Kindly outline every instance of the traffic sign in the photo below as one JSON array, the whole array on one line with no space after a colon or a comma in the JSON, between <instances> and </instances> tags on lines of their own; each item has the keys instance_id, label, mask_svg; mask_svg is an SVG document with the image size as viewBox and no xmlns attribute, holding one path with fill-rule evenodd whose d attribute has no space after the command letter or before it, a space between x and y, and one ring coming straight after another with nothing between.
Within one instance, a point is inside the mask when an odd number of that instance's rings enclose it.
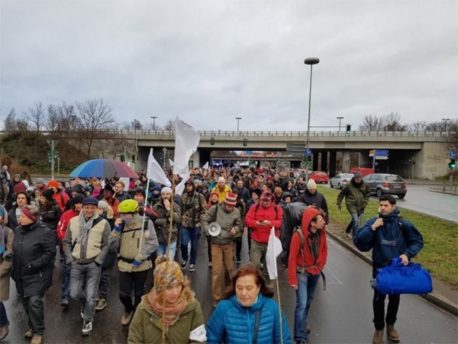
<instances>
[{"instance_id":1,"label":"traffic sign","mask_svg":"<svg viewBox=\"0 0 458 344\"><path fill-rule=\"evenodd\" d=\"M448 153L448 157L451 159L456 159L458 158L458 154L457 150L450 150Z\"/></svg>"},{"instance_id":2,"label":"traffic sign","mask_svg":"<svg viewBox=\"0 0 458 344\"><path fill-rule=\"evenodd\" d=\"M312 149L310 148L308 148L304 150L304 156L311 156L312 154Z\"/></svg>"},{"instance_id":3,"label":"traffic sign","mask_svg":"<svg viewBox=\"0 0 458 344\"><path fill-rule=\"evenodd\" d=\"M375 160L388 160L389 154L389 150L385 149L379 149L375 150L371 150L369 151L369 155L370 157L374 157L375 154Z\"/></svg>"}]
</instances>

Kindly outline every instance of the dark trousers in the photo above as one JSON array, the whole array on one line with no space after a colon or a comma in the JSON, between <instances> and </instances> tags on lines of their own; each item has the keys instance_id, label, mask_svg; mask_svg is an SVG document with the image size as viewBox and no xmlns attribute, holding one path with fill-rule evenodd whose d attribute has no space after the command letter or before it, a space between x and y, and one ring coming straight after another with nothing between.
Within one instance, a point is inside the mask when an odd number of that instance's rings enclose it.
<instances>
[{"instance_id":1,"label":"dark trousers","mask_svg":"<svg viewBox=\"0 0 458 344\"><path fill-rule=\"evenodd\" d=\"M212 261L211 244L211 236L206 236L207 244L207 248L208 260L210 264Z\"/></svg>"},{"instance_id":2,"label":"dark trousers","mask_svg":"<svg viewBox=\"0 0 458 344\"><path fill-rule=\"evenodd\" d=\"M4 306L3 302L0 301L0 327L9 325L9 323L5 307Z\"/></svg>"},{"instance_id":3,"label":"dark trousers","mask_svg":"<svg viewBox=\"0 0 458 344\"><path fill-rule=\"evenodd\" d=\"M145 290L145 284L148 273L148 270L145 271L137 272L128 273L130 272L119 272L119 296L121 301L124 306L125 312L128 313L135 310L135 309L140 302ZM132 301L132 291L134 295L134 304Z\"/></svg>"},{"instance_id":4,"label":"dark trousers","mask_svg":"<svg viewBox=\"0 0 458 344\"><path fill-rule=\"evenodd\" d=\"M234 239L235 245L235 259L238 263L239 262L241 261L241 257L242 241L242 237L240 236L241 237L237 237Z\"/></svg>"},{"instance_id":5,"label":"dark trousers","mask_svg":"<svg viewBox=\"0 0 458 344\"><path fill-rule=\"evenodd\" d=\"M387 295L379 293L374 288L373 306L374 320L373 318L374 325L376 330L383 330L385 326L385 321L387 325L394 325L397 319L397 315L399 307L400 301L400 295L388 295L388 305L385 319L385 299ZM377 272L377 268L373 267L373 276L375 279Z\"/></svg>"},{"instance_id":6,"label":"dark trousers","mask_svg":"<svg viewBox=\"0 0 458 344\"><path fill-rule=\"evenodd\" d=\"M32 329L32 334L43 335L45 328L44 325L44 316L43 299L42 301L43 295L34 295L36 296L24 297L22 300L23 306L27 315L29 328Z\"/></svg>"},{"instance_id":7,"label":"dark trousers","mask_svg":"<svg viewBox=\"0 0 458 344\"><path fill-rule=\"evenodd\" d=\"M98 295L99 299L107 299L108 295L110 281L111 277L111 272L112 268L111 266L107 268L103 268L101 272L101 276L99 286Z\"/></svg>"},{"instance_id":8,"label":"dark trousers","mask_svg":"<svg viewBox=\"0 0 458 344\"><path fill-rule=\"evenodd\" d=\"M66 264L64 259L65 258L61 259L62 267L62 272L61 299L63 302L64 300L69 301L70 299L70 282L71 268L71 264Z\"/></svg>"}]
</instances>

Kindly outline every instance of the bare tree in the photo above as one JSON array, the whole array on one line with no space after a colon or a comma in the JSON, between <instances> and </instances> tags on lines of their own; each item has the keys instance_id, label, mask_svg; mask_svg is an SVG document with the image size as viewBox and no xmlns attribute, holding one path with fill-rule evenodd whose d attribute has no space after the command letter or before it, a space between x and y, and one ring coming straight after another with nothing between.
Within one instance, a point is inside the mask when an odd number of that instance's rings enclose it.
<instances>
[{"instance_id":1,"label":"bare tree","mask_svg":"<svg viewBox=\"0 0 458 344\"><path fill-rule=\"evenodd\" d=\"M64 133L78 128L78 120L76 112L76 109L74 105L68 105L64 103L60 105L48 105L48 113L47 117L46 128L50 131L55 135L60 135Z\"/></svg>"},{"instance_id":2,"label":"bare tree","mask_svg":"<svg viewBox=\"0 0 458 344\"><path fill-rule=\"evenodd\" d=\"M372 115L368 115L363 118L363 122L360 126L360 130L363 131L377 131L382 130L385 124L384 122L384 118L382 116Z\"/></svg>"},{"instance_id":3,"label":"bare tree","mask_svg":"<svg viewBox=\"0 0 458 344\"><path fill-rule=\"evenodd\" d=\"M10 134L16 131L17 129L17 125L15 109L13 108L12 108L6 117L4 123L4 130L6 134Z\"/></svg>"},{"instance_id":4,"label":"bare tree","mask_svg":"<svg viewBox=\"0 0 458 344\"><path fill-rule=\"evenodd\" d=\"M41 101L37 103L35 103L33 107L29 108L25 115L26 120L30 123L32 127L35 131L37 136L38 136L41 129L44 126L45 122L45 109Z\"/></svg>"},{"instance_id":5,"label":"bare tree","mask_svg":"<svg viewBox=\"0 0 458 344\"><path fill-rule=\"evenodd\" d=\"M426 130L427 126L427 123L424 121L419 121L417 122L412 123L407 127L411 130L417 132Z\"/></svg>"},{"instance_id":6,"label":"bare tree","mask_svg":"<svg viewBox=\"0 0 458 344\"><path fill-rule=\"evenodd\" d=\"M110 107L104 103L102 99L96 100L89 100L83 103L77 103L78 121L78 127L81 133L83 139L86 143L87 147L87 153L90 157L94 140L102 129L108 129L114 125L114 119L112 116Z\"/></svg>"},{"instance_id":7,"label":"bare tree","mask_svg":"<svg viewBox=\"0 0 458 344\"><path fill-rule=\"evenodd\" d=\"M394 113L392 112L384 117L384 120L385 124L383 128L384 130L389 131L402 131L406 130L406 126L402 125L400 121L401 117L398 113Z\"/></svg>"},{"instance_id":8,"label":"bare tree","mask_svg":"<svg viewBox=\"0 0 458 344\"><path fill-rule=\"evenodd\" d=\"M134 130L142 130L142 125L140 121L136 119L134 119L130 124L131 128Z\"/></svg>"},{"instance_id":9,"label":"bare tree","mask_svg":"<svg viewBox=\"0 0 458 344\"><path fill-rule=\"evenodd\" d=\"M168 120L165 125L164 124L163 130L174 131L175 129L175 122L172 120Z\"/></svg>"}]
</instances>

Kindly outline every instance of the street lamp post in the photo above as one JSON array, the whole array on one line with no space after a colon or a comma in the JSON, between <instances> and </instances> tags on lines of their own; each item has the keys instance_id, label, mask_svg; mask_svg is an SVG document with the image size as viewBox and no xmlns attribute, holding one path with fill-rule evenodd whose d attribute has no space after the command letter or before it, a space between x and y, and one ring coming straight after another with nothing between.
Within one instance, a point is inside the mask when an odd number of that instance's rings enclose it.
<instances>
[{"instance_id":1,"label":"street lamp post","mask_svg":"<svg viewBox=\"0 0 458 344\"><path fill-rule=\"evenodd\" d=\"M339 121L339 134L341 130L341 120L345 117L342 116L338 116L336 117Z\"/></svg>"},{"instance_id":2,"label":"street lamp post","mask_svg":"<svg viewBox=\"0 0 458 344\"><path fill-rule=\"evenodd\" d=\"M151 119L153 119L153 129L155 132L156 128L156 124L155 126L156 119L159 117L155 116L150 116Z\"/></svg>"},{"instance_id":3,"label":"street lamp post","mask_svg":"<svg viewBox=\"0 0 458 344\"><path fill-rule=\"evenodd\" d=\"M451 119L447 118L442 118L442 121L444 121L444 132L447 133L447 122Z\"/></svg>"},{"instance_id":4,"label":"street lamp post","mask_svg":"<svg viewBox=\"0 0 458 344\"><path fill-rule=\"evenodd\" d=\"M237 132L239 132L239 121L243 118L241 117L235 117L235 118L237 121Z\"/></svg>"},{"instance_id":5,"label":"street lamp post","mask_svg":"<svg viewBox=\"0 0 458 344\"><path fill-rule=\"evenodd\" d=\"M312 79L313 65L318 64L320 60L316 57L308 57L310 58L306 58L304 62L306 65L310 65L310 76L309 95L308 116L307 127L306 148L306 179L308 182L308 177L309 163L308 158L309 154L310 136L310 127L311 107L311 103L312 83Z\"/></svg>"}]
</instances>

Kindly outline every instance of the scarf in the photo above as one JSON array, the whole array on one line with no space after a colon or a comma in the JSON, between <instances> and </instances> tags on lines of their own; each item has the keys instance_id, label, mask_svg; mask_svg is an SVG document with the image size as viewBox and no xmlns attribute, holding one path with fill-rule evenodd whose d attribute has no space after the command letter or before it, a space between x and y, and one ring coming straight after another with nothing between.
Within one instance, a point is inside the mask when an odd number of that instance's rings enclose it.
<instances>
[{"instance_id":1,"label":"scarf","mask_svg":"<svg viewBox=\"0 0 458 344\"><path fill-rule=\"evenodd\" d=\"M83 213L79 213L79 220L80 230L76 243L82 245L87 242L88 238L88 234L93 225L94 220L98 217L97 213L86 221L85 217L84 217Z\"/></svg>"},{"instance_id":2,"label":"scarf","mask_svg":"<svg viewBox=\"0 0 458 344\"><path fill-rule=\"evenodd\" d=\"M157 293L157 291L154 287L148 295L146 299L149 304L153 310L160 318L161 325L163 330L165 330L174 324L177 320L188 304L194 301L194 296L189 287L183 286L183 289L177 301L173 303L169 303L168 301L164 299L162 295ZM164 312L165 316L163 317Z\"/></svg>"}]
</instances>

